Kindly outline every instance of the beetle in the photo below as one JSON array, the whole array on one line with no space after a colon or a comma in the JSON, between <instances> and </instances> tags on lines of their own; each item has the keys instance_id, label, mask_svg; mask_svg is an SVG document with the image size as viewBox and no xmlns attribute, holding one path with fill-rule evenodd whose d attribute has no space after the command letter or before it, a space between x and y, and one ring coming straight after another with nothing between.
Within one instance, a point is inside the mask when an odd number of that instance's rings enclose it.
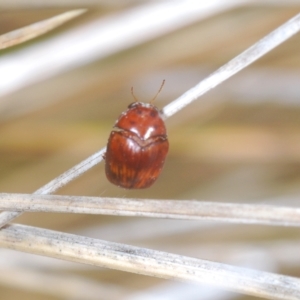
<instances>
[{"instance_id":1,"label":"beetle","mask_svg":"<svg viewBox=\"0 0 300 300\"><path fill-rule=\"evenodd\" d=\"M133 88L131 88L132 95L136 102L131 103L126 111L121 114L115 123L114 128L111 133L108 140L105 156L105 170L107 179L112 183L120 187L128 189L141 189L150 187L156 181L162 170L169 148L169 144L165 125L161 113L157 107L152 104L155 99L163 87L165 81L163 81L159 90L150 103L146 103L138 102L133 93Z\"/></svg>"}]
</instances>

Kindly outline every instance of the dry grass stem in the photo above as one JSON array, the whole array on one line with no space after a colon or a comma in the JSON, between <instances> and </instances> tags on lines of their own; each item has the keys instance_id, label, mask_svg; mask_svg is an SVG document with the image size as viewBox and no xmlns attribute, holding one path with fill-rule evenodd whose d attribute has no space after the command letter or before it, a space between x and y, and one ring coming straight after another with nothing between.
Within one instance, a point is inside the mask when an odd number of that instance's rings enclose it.
<instances>
[{"instance_id":1,"label":"dry grass stem","mask_svg":"<svg viewBox=\"0 0 300 300\"><path fill-rule=\"evenodd\" d=\"M219 203L212 202L181 200L160 200L120 198L107 198L72 196L48 195L15 194L0 194L0 209L4 210L24 212L50 212L71 213L94 214L126 216L181 219L188 220L208 220L249 224L258 224L284 226L300 226L300 208L290 207L283 207L271 205L255 204Z\"/></svg>"},{"instance_id":2,"label":"dry grass stem","mask_svg":"<svg viewBox=\"0 0 300 300\"><path fill-rule=\"evenodd\" d=\"M0 232L0 246L16 250L82 263L129 272L168 279L173 279L196 282L211 285L228 290L254 296L263 297L268 299L289 300L300 300L300 279L264 272L241 268L223 264L142 248L84 237L32 227L20 225L7 225Z\"/></svg>"},{"instance_id":3,"label":"dry grass stem","mask_svg":"<svg viewBox=\"0 0 300 300\"><path fill-rule=\"evenodd\" d=\"M60 73L111 55L153 39L186 26L192 23L208 17L221 11L229 9L237 5L236 1L229 1L229 3L222 1L216 1L209 3L199 1L189 0L181 2L180 1L175 4L169 1L152 2L135 7L98 20L93 20L85 24L56 36L21 50L6 54L0 61L0 78L6 78L0 81L0 96L6 95L34 83Z\"/></svg>"},{"instance_id":4,"label":"dry grass stem","mask_svg":"<svg viewBox=\"0 0 300 300\"><path fill-rule=\"evenodd\" d=\"M85 160L78 164L73 167L36 191L34 194L49 194L53 193L66 184L75 179L82 174L90 169L97 164L103 160L103 155L107 149L103 148ZM15 212L7 211L0 214L0 227L6 224L15 218L21 215L21 212Z\"/></svg>"},{"instance_id":5,"label":"dry grass stem","mask_svg":"<svg viewBox=\"0 0 300 300\"><path fill-rule=\"evenodd\" d=\"M76 10L73 10L39 22L30 25L17 30L12 31L7 33L0 36L0 50L3 49L20 44L24 42L39 36L53 29L74 18L80 15L86 11L86 9L80 9Z\"/></svg>"},{"instance_id":6,"label":"dry grass stem","mask_svg":"<svg viewBox=\"0 0 300 300\"><path fill-rule=\"evenodd\" d=\"M300 13L294 17L256 43L239 55L220 68L201 82L178 98L163 108L163 112L166 117L170 117L184 107L196 100L202 95L211 89L222 83L224 81L254 62L267 53L300 31Z\"/></svg>"}]
</instances>

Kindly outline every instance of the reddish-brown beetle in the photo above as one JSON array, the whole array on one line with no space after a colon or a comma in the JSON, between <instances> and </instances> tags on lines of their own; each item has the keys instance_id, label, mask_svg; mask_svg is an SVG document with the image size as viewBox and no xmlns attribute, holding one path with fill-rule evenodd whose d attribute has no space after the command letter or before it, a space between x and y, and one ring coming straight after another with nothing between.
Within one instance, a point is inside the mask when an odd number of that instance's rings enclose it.
<instances>
[{"instance_id":1,"label":"reddish-brown beetle","mask_svg":"<svg viewBox=\"0 0 300 300\"><path fill-rule=\"evenodd\" d=\"M156 180L162 170L169 147L167 137L165 124L160 115L160 111L152 104L137 102L132 90L132 94L136 102L129 105L127 110L120 115L114 126L116 129L111 132L108 142L105 157L105 168L107 179L112 183L120 187L131 189L140 189L150 187ZM164 80L158 92L151 102L153 102L163 87Z\"/></svg>"}]
</instances>

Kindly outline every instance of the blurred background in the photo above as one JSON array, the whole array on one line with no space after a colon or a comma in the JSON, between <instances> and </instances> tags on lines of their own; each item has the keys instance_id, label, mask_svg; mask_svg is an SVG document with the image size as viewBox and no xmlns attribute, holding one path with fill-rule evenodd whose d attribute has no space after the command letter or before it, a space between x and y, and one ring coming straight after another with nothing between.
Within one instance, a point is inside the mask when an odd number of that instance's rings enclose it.
<instances>
[{"instance_id":1,"label":"blurred background","mask_svg":"<svg viewBox=\"0 0 300 300\"><path fill-rule=\"evenodd\" d=\"M73 166L105 146L114 122L133 100L129 88L134 87L136 97L142 102L150 102L165 78L166 83L155 104L162 108L254 43L298 13L300 1L283 1L249 2L214 1L210 9L198 7L182 16L174 14L174 18L133 41L112 27L140 12L147 14L159 3L154 1L72 1L4 1L0 1L0 35L76 8L88 7L87 12L42 36L16 46L0 51L0 70L8 64L15 78L30 70L10 85L5 83L6 77L2 71L0 78L3 84L0 98L0 192L31 193ZM166 121L170 146L170 150L163 172L153 187L145 190L123 190L112 185L106 180L103 162L60 190L58 194L94 196L166 199L191 199L245 203L260 203L299 206L300 182L300 56L300 37L296 35L242 71ZM117 242L293 276L300 276L300 234L297 228L244 225L138 218L65 214L25 213L15 222ZM255 299L203 286L181 283L50 259L0 248L0 299ZM65 65L66 57L56 63L54 72L47 64L39 71L29 66L48 61L48 57L60 54L55 45L70 38L70 33L83 40L88 27L95 40L101 40L102 27L115 38L124 39L121 46L82 55ZM74 47L70 53L76 57L78 48Z\"/></svg>"}]
</instances>

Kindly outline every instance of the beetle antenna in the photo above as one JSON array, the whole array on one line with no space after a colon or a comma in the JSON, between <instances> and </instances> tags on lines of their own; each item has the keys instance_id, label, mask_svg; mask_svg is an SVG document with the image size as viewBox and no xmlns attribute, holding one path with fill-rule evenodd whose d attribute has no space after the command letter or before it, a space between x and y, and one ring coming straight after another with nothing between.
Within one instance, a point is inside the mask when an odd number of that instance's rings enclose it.
<instances>
[{"instance_id":1,"label":"beetle antenna","mask_svg":"<svg viewBox=\"0 0 300 300\"><path fill-rule=\"evenodd\" d=\"M165 83L165 78L162 82L162 83L158 91L154 97L150 102L151 105L153 102L154 102L158 95L161 91Z\"/></svg>"},{"instance_id":2,"label":"beetle antenna","mask_svg":"<svg viewBox=\"0 0 300 300\"><path fill-rule=\"evenodd\" d=\"M133 87L131 87L131 93L136 103L137 101L138 103L138 100L134 94Z\"/></svg>"}]
</instances>

